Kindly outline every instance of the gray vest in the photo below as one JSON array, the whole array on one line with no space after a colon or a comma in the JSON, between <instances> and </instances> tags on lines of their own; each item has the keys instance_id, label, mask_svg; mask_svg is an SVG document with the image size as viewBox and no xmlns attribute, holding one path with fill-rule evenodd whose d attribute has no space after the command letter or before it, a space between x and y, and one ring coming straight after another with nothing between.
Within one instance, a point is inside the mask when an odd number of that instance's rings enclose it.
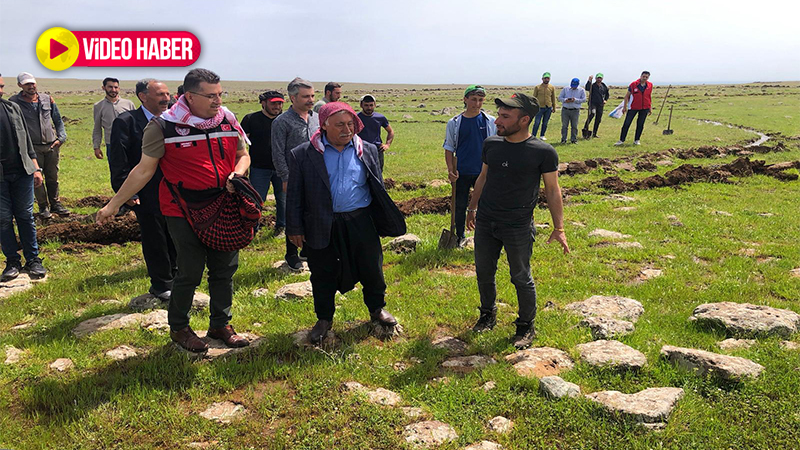
<instances>
[{"instance_id":1,"label":"gray vest","mask_svg":"<svg viewBox=\"0 0 800 450\"><path fill-rule=\"evenodd\" d=\"M19 105L25 118L28 132L34 144L52 144L57 138L56 132L52 118L52 104L50 96L43 93L38 93L38 102L34 104L25 101L19 98L19 93L13 96L8 100L13 101ZM38 108L34 107L35 104Z\"/></svg>"}]
</instances>

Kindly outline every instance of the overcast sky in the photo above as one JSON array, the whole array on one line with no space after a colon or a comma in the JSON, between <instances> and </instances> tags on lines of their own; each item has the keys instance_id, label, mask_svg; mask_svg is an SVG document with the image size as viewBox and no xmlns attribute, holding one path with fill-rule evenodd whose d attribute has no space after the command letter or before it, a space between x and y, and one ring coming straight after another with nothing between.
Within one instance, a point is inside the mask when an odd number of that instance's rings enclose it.
<instances>
[{"instance_id":1,"label":"overcast sky","mask_svg":"<svg viewBox=\"0 0 800 450\"><path fill-rule=\"evenodd\" d=\"M61 72L49 72L36 59L34 49L39 34L54 25L73 30L187 30L197 35L203 48L195 66L215 70L223 79L276 81L301 76L308 79L374 83L537 84L543 71L551 71L555 84L565 84L572 78L603 72L609 84L629 83L643 70L650 70L655 83L704 83L800 80L800 0L762 0L757 2L704 0L620 1L459 0L287 1L265 0L210 1L164 0L111 1L87 0L29 0L24 8L12 0L0 0L0 69L8 83L19 71L29 71L38 77L138 79L147 76L173 80L183 79L186 68L71 68Z\"/></svg>"}]
</instances>

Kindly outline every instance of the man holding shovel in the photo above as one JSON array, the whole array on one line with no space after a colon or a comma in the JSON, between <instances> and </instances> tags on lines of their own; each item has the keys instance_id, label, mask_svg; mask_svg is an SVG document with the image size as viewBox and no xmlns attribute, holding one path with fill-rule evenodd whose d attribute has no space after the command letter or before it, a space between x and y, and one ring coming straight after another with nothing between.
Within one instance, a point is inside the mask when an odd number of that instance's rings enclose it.
<instances>
[{"instance_id":1,"label":"man holding shovel","mask_svg":"<svg viewBox=\"0 0 800 450\"><path fill-rule=\"evenodd\" d=\"M584 139L593 138L597 138L597 130L602 119L604 106L609 98L609 92L608 88L603 81L603 73L597 73L594 84L592 83L593 77L590 75L584 89L589 92L589 107L588 116L582 131ZM589 125L593 119L595 119L593 130L589 133Z\"/></svg>"},{"instance_id":2,"label":"man holding shovel","mask_svg":"<svg viewBox=\"0 0 800 450\"><path fill-rule=\"evenodd\" d=\"M467 206L470 190L474 185L481 171L481 153L484 141L487 137L496 135L495 118L485 113L482 108L486 93L484 87L477 85L470 85L464 92L465 111L449 120L446 127L446 136L443 146L445 150L445 159L448 171L448 178L452 185L451 204L451 235L455 230L455 239L447 239L453 243L460 243L464 238L464 232ZM452 248L452 245L445 245L446 248Z\"/></svg>"}]
</instances>

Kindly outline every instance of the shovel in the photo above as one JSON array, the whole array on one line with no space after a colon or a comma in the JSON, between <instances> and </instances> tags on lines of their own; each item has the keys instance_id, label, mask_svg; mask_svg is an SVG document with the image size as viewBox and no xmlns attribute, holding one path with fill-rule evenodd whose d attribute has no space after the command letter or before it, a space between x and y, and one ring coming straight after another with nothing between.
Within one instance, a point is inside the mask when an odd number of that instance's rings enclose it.
<instances>
[{"instance_id":1,"label":"shovel","mask_svg":"<svg viewBox=\"0 0 800 450\"><path fill-rule=\"evenodd\" d=\"M671 121L673 109L674 105L671 105L670 110L668 125L667 129L662 131L663 136L664 135L671 135L673 134L673 130L671 130Z\"/></svg>"},{"instance_id":2,"label":"shovel","mask_svg":"<svg viewBox=\"0 0 800 450\"><path fill-rule=\"evenodd\" d=\"M452 188L451 201L451 225L450 229L443 229L442 233L439 240L438 247L441 249L453 249L458 247L459 241L458 237L455 231L455 206L456 186L456 182L451 183Z\"/></svg>"},{"instance_id":3,"label":"shovel","mask_svg":"<svg viewBox=\"0 0 800 450\"><path fill-rule=\"evenodd\" d=\"M589 97L588 105L589 105L587 113L587 118L584 127L581 131L582 131L582 137L585 139L590 139L592 136L592 131L588 130L589 122L592 112L592 104L591 97L593 88L593 84L594 83L590 84Z\"/></svg>"}]
</instances>

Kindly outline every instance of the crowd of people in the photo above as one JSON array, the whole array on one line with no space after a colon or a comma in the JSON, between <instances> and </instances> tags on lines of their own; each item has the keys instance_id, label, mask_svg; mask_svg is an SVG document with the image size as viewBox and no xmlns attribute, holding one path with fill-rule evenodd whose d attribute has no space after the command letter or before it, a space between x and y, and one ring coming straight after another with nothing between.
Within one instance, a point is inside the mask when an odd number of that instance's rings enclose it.
<instances>
[{"instance_id":1,"label":"crowd of people","mask_svg":"<svg viewBox=\"0 0 800 450\"><path fill-rule=\"evenodd\" d=\"M342 97L341 83L327 83L322 100L315 102L314 84L298 76L286 86L290 106L284 112L285 94L273 89L258 95L261 109L244 116L241 122L222 104L223 90L219 76L207 69L192 69L175 97L160 80L144 79L136 83L135 94L141 106L119 96L119 80L108 77L101 83L106 96L94 105L92 145L97 159L107 156L114 197L95 216L99 225L114 219L122 207L133 210L141 229L142 251L153 295L167 302L171 339L190 352L204 352L209 346L188 326L193 294L207 267L210 302L209 336L235 348L250 345L231 325L234 275L239 265L239 253L258 231L262 204L272 186L276 207L275 236L285 240L285 262L292 270L300 270L305 259L309 267L317 322L308 335L312 343L321 343L333 325L336 292L347 293L359 282L371 320L384 327L395 327L397 320L387 309L381 236L398 236L407 232L404 218L383 184L384 155L396 136L386 117L376 111L376 96L362 95L358 114ZM554 228L547 242L558 242L568 254L556 149L545 142L548 121L556 109L556 97L562 105L562 143L577 141L577 127L582 103L590 101L583 137L595 137L609 94L601 73L589 78L584 89L576 77L557 97L547 72L531 96L518 92L507 98L494 98L497 118L483 111L486 88L473 84L463 92L464 111L448 121L443 145L447 170L454 194L456 235L463 241L466 229L474 230L474 251L480 306L474 332L490 331L496 324L496 270L502 248L506 250L512 282L517 291L519 312L512 344L518 348L528 347L535 337L536 291L529 266L535 234L532 218L542 180ZM7 261L1 280L12 280L24 271L33 279L46 276L39 254L32 208L35 197L41 218L70 213L58 200L58 148L67 140L63 121L53 98L38 91L34 76L23 72L16 78L21 91L8 100L2 99L4 84L0 76L0 212L0 244ZM637 118L635 144L639 143L652 92L648 71L628 87L624 103L626 115L618 145L624 143L630 124ZM18 230L26 266L22 266L13 223Z\"/></svg>"}]
</instances>

